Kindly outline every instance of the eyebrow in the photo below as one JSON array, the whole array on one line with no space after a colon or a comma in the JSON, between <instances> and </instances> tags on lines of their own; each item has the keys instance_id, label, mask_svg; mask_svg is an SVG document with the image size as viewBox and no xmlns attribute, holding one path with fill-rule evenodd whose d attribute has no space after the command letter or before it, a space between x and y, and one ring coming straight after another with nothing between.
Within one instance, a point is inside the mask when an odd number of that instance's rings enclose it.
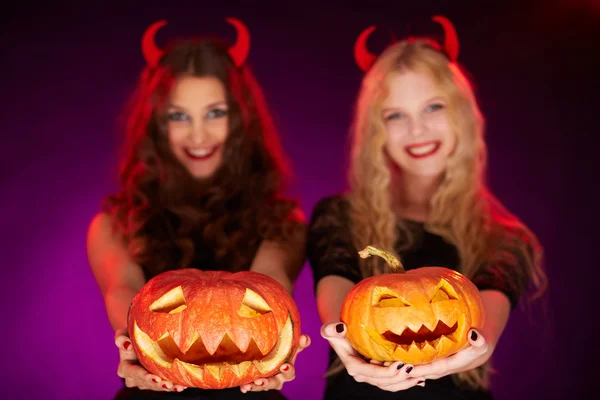
<instances>
[{"instance_id":1,"label":"eyebrow","mask_svg":"<svg viewBox=\"0 0 600 400\"><path fill-rule=\"evenodd\" d=\"M224 100L220 101L219 101L211 103L205 106L204 108L207 109L213 108L220 105L227 105L227 102ZM173 108L186 111L186 108L172 103L168 103L167 106L167 108Z\"/></svg>"},{"instance_id":2,"label":"eyebrow","mask_svg":"<svg viewBox=\"0 0 600 400\"><path fill-rule=\"evenodd\" d=\"M444 101L444 98L441 96L435 96L425 101L423 104L430 103L437 100ZM396 111L400 109L402 109L402 107L390 107L386 108L384 108L383 107L382 112Z\"/></svg>"}]
</instances>

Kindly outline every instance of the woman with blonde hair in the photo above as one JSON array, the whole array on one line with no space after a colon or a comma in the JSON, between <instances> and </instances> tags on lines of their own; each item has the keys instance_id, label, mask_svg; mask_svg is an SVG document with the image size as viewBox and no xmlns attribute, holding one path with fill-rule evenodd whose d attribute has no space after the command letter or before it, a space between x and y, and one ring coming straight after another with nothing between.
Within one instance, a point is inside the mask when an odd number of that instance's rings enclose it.
<instances>
[{"instance_id":1,"label":"woman with blonde hair","mask_svg":"<svg viewBox=\"0 0 600 400\"><path fill-rule=\"evenodd\" d=\"M532 285L533 297L539 296L546 286L546 278L541 266L542 249L535 236L519 219L504 208L488 189L485 182L486 146L483 138L484 121L471 86L462 69L457 65L458 43L453 26L445 17L434 17L445 27L446 37L443 46L428 38L412 38L394 43L377 58L365 50L366 38L376 28L370 27L361 34L355 45L355 57L359 66L366 71L356 106L353 128L349 193L323 198L314 208L309 227L307 250L315 281L318 310L324 324L321 331L332 347L325 398L436 398L485 399L492 398L489 388L489 360L508 320L511 311ZM369 276L390 272L384 261L378 257L359 259L358 251L368 245L394 250L407 270L428 266L441 266L459 271L470 279L480 291L486 315L482 330L471 329L468 334L470 346L449 357L423 365L405 365L400 362L382 364L373 360L365 360L353 349L345 337L345 324L339 322L341 307L345 296L354 285Z\"/></svg>"}]
</instances>

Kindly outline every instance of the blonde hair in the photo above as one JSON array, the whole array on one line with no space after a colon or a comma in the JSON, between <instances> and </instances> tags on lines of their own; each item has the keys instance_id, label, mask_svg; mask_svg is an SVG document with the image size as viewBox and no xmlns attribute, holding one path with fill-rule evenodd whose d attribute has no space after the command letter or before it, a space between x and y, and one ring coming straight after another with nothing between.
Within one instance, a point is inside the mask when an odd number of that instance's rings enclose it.
<instances>
[{"instance_id":1,"label":"blonde hair","mask_svg":"<svg viewBox=\"0 0 600 400\"><path fill-rule=\"evenodd\" d=\"M391 175L384 149L387 133L382 117L382 104L388 93L388 82L392 75L408 70L427 74L446 98L449 121L457 137L457 147L449 158L445 175L430 204L430 212L425 228L455 245L459 255L459 271L471 279L499 250L509 248L523 256L525 263L517 273L530 279L537 288L538 296L546 287L546 278L540 264L542 252L534 234L494 198L485 186L486 147L483 139L484 121L470 83L458 65L450 62L443 53L435 49L428 40L415 39L396 43L384 51L364 77L356 106L352 130L351 166L349 176L351 190L348 196L350 206L352 233L355 248L360 249L368 245L402 251L410 247L413 241L410 231L393 211L390 189ZM482 367L457 374L457 383L476 388L487 388L489 384L489 362ZM387 265L379 258L373 257L359 262L363 277L389 272ZM340 367L329 369L331 374Z\"/></svg>"}]
</instances>

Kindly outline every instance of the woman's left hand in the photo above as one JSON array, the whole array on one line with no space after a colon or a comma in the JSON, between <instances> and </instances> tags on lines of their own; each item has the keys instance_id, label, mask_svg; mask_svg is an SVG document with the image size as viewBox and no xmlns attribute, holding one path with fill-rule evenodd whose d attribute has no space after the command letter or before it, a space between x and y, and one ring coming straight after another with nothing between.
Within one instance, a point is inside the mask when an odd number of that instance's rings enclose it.
<instances>
[{"instance_id":1,"label":"woman's left hand","mask_svg":"<svg viewBox=\"0 0 600 400\"><path fill-rule=\"evenodd\" d=\"M487 342L481 333L472 328L468 333L468 338L470 345L464 349L450 356L432 362L428 364L416 365L410 375L414 378L419 377L423 380L432 379L438 379L445 376L474 368L484 363L490 357L493 350L491 344Z\"/></svg>"},{"instance_id":2,"label":"woman's left hand","mask_svg":"<svg viewBox=\"0 0 600 400\"><path fill-rule=\"evenodd\" d=\"M252 391L280 390L285 382L292 381L295 377L295 372L294 365L297 354L299 353L310 345L310 339L309 335L301 334L298 350L289 363L285 363L281 365L280 370L281 372L274 376L269 378L261 378L249 384L245 384L240 387L242 393L246 393Z\"/></svg>"}]
</instances>

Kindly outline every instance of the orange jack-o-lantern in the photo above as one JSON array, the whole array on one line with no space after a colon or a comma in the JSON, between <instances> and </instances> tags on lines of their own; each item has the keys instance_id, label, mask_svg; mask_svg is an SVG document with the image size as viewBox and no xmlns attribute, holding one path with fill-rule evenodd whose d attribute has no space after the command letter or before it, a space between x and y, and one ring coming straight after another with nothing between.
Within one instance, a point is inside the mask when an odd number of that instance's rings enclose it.
<instances>
[{"instance_id":1,"label":"orange jack-o-lantern","mask_svg":"<svg viewBox=\"0 0 600 400\"><path fill-rule=\"evenodd\" d=\"M439 267L423 267L405 272L399 261L389 253L370 246L359 252L362 259L375 254L385 259L395 273L377 275L362 280L346 295L341 312L341 319L347 326L346 337L354 348L367 358L385 362L399 361L416 365L423 364L454 354L468 345L468 331L472 328L481 328L485 317L483 305L479 292L475 285L463 275L447 268Z\"/></svg>"},{"instance_id":2,"label":"orange jack-o-lantern","mask_svg":"<svg viewBox=\"0 0 600 400\"><path fill-rule=\"evenodd\" d=\"M128 319L129 332L137 358L147 370L165 379L184 386L217 389L239 386L263 377L276 375L280 366L291 359L297 351L300 334L300 316L294 300L280 284L271 278L259 273L247 271L237 273L184 269L165 272L149 280L133 300Z\"/></svg>"}]
</instances>

